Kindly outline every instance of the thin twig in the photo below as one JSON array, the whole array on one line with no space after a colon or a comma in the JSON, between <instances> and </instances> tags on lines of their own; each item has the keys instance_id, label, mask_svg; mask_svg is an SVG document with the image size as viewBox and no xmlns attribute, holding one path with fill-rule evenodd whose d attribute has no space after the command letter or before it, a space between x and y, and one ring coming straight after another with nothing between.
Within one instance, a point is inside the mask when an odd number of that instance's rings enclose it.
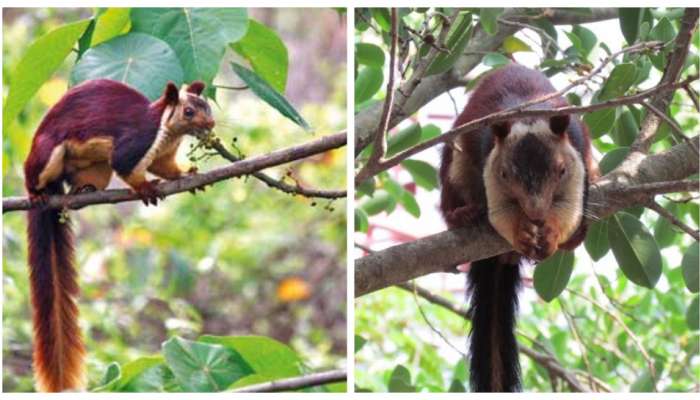
<instances>
[{"instance_id":1,"label":"thin twig","mask_svg":"<svg viewBox=\"0 0 700 400\"><path fill-rule=\"evenodd\" d=\"M273 178L262 172L254 172L251 175L273 188L289 194L298 195L310 198L322 198L333 199L342 198L347 196L347 191L343 190L326 190L301 187L299 184L293 186ZM214 139L210 144L222 157L232 162L239 162L242 158L236 156L226 149L220 141Z\"/></svg>"},{"instance_id":2,"label":"thin twig","mask_svg":"<svg viewBox=\"0 0 700 400\"><path fill-rule=\"evenodd\" d=\"M678 227L687 233L697 241L700 241L700 231L693 229L689 226L681 221L677 218L670 212L654 201L650 201L646 206L657 213L661 216L667 219L669 222Z\"/></svg>"},{"instance_id":3,"label":"thin twig","mask_svg":"<svg viewBox=\"0 0 700 400\"><path fill-rule=\"evenodd\" d=\"M672 134L680 141L688 142L689 140L682 130L675 121L663 112L657 108L649 102L645 101L646 102L641 102L641 105L646 108L650 111L655 114L670 126ZM699 155L700 153L695 153Z\"/></svg>"},{"instance_id":4,"label":"thin twig","mask_svg":"<svg viewBox=\"0 0 700 400\"><path fill-rule=\"evenodd\" d=\"M398 20L396 8L391 8L391 42L389 72L389 76L386 88L386 96L379 124L374 135L374 145L370 156L367 162L359 172L355 183L358 184L363 180L362 176L370 169L380 162L384 158L387 148L387 138L389 119L392 111L394 95L394 84L396 68L396 53L398 38Z\"/></svg>"},{"instance_id":5,"label":"thin twig","mask_svg":"<svg viewBox=\"0 0 700 400\"><path fill-rule=\"evenodd\" d=\"M579 333L577 325L573 317L569 312L563 299L562 299L560 295L557 299L559 303L566 320L571 330L575 340L578 343L580 351L586 367L587 375L589 381L589 385L592 389L595 385L593 377L593 374L590 362L588 358L588 351Z\"/></svg>"},{"instance_id":6,"label":"thin twig","mask_svg":"<svg viewBox=\"0 0 700 400\"><path fill-rule=\"evenodd\" d=\"M343 370L333 370L315 373L304 376L282 379L235 389L230 391L235 393L256 392L272 392L291 391L303 389L311 387L321 386L330 383L343 382L347 380L347 373Z\"/></svg>"}]
</instances>

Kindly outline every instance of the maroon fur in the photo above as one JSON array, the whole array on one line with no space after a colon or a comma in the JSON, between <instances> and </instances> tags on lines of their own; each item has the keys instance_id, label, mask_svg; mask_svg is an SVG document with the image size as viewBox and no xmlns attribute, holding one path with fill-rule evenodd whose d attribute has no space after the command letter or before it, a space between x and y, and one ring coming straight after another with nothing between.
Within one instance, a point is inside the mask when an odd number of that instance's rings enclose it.
<instances>
[{"instance_id":1,"label":"maroon fur","mask_svg":"<svg viewBox=\"0 0 700 400\"><path fill-rule=\"evenodd\" d=\"M134 89L120 82L103 79L88 81L69 90L49 111L42 121L35 134L30 154L25 163L25 179L27 191L35 193L39 175L48 161L54 147L67 140L85 141L95 136L111 136L114 140L113 167L121 174L127 174L150 146L155 138L166 103L162 98L151 104L147 98ZM136 150L136 154L125 155L129 150ZM122 160L125 156L129 158Z\"/></svg>"}]
</instances>

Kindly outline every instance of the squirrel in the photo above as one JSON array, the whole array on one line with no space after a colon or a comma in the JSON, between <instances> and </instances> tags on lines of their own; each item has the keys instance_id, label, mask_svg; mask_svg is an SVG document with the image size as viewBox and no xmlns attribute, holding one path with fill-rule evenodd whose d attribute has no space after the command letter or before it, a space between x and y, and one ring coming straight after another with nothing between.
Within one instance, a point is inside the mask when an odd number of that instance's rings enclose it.
<instances>
[{"instance_id":1,"label":"squirrel","mask_svg":"<svg viewBox=\"0 0 700 400\"><path fill-rule=\"evenodd\" d=\"M200 96L206 85L198 80L179 91L172 81L167 84L161 97L151 103L142 93L120 82L104 79L87 81L70 89L46 114L35 133L30 152L24 164L26 188L33 206L28 212L28 258L34 331L33 366L38 391L51 392L85 389L87 382L85 371L85 350L78 324L78 311L76 300L79 290L75 265L74 240L70 224L63 220L61 210L42 207L49 196L65 194L64 183L69 185L69 194L106 189L114 170L146 204L155 204L164 196L155 188L159 180L146 180L146 171L164 179L173 180L196 172L195 167L185 172L175 163L175 155L184 134L197 135L210 131L215 125L209 104Z\"/></svg>"},{"instance_id":2,"label":"squirrel","mask_svg":"<svg viewBox=\"0 0 700 400\"><path fill-rule=\"evenodd\" d=\"M586 232L585 213L588 185L598 177L597 167L592 158L589 133L586 126L573 115L557 115L550 117L523 118L502 122L460 135L443 147L440 171L441 191L440 211L450 229L477 223L485 216L496 231L511 244L515 251L471 263L468 273L468 288L472 326L470 336L470 385L473 392L517 391L521 389L517 344L514 332L518 302L517 292L521 281L519 266L524 260L540 261L550 256L558 249L573 250L584 240ZM471 95L467 105L454 123L456 127L485 116L557 92L544 74L517 64L511 63L484 76ZM556 96L546 101L534 104L528 109L552 109L568 105L564 97Z\"/></svg>"}]
</instances>

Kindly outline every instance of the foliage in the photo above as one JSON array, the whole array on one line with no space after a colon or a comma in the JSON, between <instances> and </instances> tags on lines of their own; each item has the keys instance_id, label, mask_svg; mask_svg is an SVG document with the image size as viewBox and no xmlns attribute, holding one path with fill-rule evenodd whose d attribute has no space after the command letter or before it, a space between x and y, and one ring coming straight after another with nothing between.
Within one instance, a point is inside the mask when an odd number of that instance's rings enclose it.
<instances>
[{"instance_id":1,"label":"foliage","mask_svg":"<svg viewBox=\"0 0 700 400\"><path fill-rule=\"evenodd\" d=\"M639 206L593 223L584 244L575 255L558 254L537 266L532 277L539 300L526 288L524 307L519 324L519 341L554 355L565 367L582 373L582 383L588 373L618 391L653 387L650 364L657 365L655 379L660 390L671 391L696 389L699 371L697 318L697 243L662 216ZM538 60L534 67L565 83L587 73L615 48L653 40L664 42L660 52L644 51L617 57L600 76L566 96L575 105L595 103L633 93L656 84L666 66L667 55L672 51L683 9L620 9L618 25L627 43L613 44L587 24L556 27L541 9L526 10L533 27L525 34L505 37L497 52L488 52L470 75L465 90L472 90L484 73L508 63L515 52ZM464 367L454 349L466 349L463 317L447 314L435 306L426 307L427 319L440 318L433 322L455 347L446 347L443 338L427 334L424 322L416 321L416 300L391 288L356 300L356 332L366 343L357 355L357 386L374 391L392 390L399 376L405 390L442 391L462 389L452 381L465 382ZM399 166L360 183L356 192L355 229L359 235L372 233L375 226L408 226L412 218L420 219L422 210L435 207L437 187L436 162L425 162L425 157L404 160ZM359 113L384 101L390 38L386 26L389 10L357 8L355 32L355 109ZM609 172L624 159L648 111L634 104L584 114L603 173ZM410 79L418 63L414 62L427 54L426 40L436 40L445 28L445 16L457 10L434 8L399 8L399 79ZM445 50L428 68L428 74L450 73L458 58L449 55L463 53L477 28L492 36L497 33L504 9L462 9L446 36ZM441 129L416 116L388 133L388 158L440 134ZM662 206L680 220L697 230L700 208L696 199L687 193L678 193L659 200ZM697 132L698 114L692 111L691 99L679 90L666 113L689 136ZM535 362L523 363L524 388L537 391L568 389L550 378L546 369ZM662 124L651 152L662 152L679 142L666 123ZM698 33L696 29L682 77L697 73ZM373 150L371 144L356 156L356 171L360 170ZM575 9L582 15L590 14L590 9ZM397 370L399 364L407 367L409 371ZM417 282L435 282L427 277ZM432 371L430 365L443 366Z\"/></svg>"},{"instance_id":2,"label":"foliage","mask_svg":"<svg viewBox=\"0 0 700 400\"><path fill-rule=\"evenodd\" d=\"M170 196L155 209L136 202L87 207L70 214L76 235L81 295L78 302L88 354L89 389L103 391L202 391L223 390L345 365L345 200L317 200L284 194L251 177L218 183L203 193ZM4 15L4 63L5 109L27 81L33 80L31 91L17 106L17 117L2 121L9 126L3 130L3 197L24 194L22 164L28 153L33 133L47 109L63 95L71 80L80 81L96 71L80 66L99 58L101 67L117 63L137 40L144 40L133 56L141 56L156 42L162 51L176 55L164 66L161 59L132 59L127 81L146 93L155 82L181 70L183 80L202 78L218 83L236 79L229 63L250 64L262 85L274 87L279 99L282 94L319 132L330 133L345 129L345 59L325 54L320 40L339 24L320 24L311 30L309 21L338 20L333 10L237 10L235 15L221 16L242 27L218 42L216 73L208 78L195 76L186 61L187 49L171 48L169 34L182 34L182 15L191 10L172 11L157 36L134 31L134 9L18 9ZM5 391L32 391L33 385L31 366L31 327L26 260L25 215L18 211L3 216L3 386ZM217 90L208 93L213 97L217 136L241 156L263 154L307 140L298 125L269 108L253 91ZM339 149L264 172L293 185L336 188L345 186L345 150ZM44 76L20 67L31 61L28 54L55 57L59 43L30 50L77 21L82 24L55 68ZM220 157L192 149L198 144L191 138L182 147L177 161L196 163L201 172L228 163ZM264 41L276 37L275 54L233 50L236 43L261 40L243 29L257 24L265 27ZM287 61L301 48L324 62L322 74L312 64L299 67L302 78L292 82L286 79L296 65ZM284 61L274 73L266 63L256 68L256 58L273 56ZM200 18L196 31L213 35L209 22ZM152 81L139 82L142 71L161 71ZM274 21L296 21L299 28L280 28ZM341 384L315 388L320 391L343 389ZM316 98L305 95L310 87L320 94ZM210 15L223 10L192 10ZM163 85L152 92L159 96Z\"/></svg>"}]
</instances>

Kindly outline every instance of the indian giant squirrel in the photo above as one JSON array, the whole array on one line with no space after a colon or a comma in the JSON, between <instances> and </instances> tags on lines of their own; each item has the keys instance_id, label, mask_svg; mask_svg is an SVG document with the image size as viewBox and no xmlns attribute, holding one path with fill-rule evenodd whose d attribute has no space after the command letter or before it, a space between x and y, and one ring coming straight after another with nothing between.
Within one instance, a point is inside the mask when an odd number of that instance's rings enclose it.
<instances>
[{"instance_id":1,"label":"indian giant squirrel","mask_svg":"<svg viewBox=\"0 0 700 400\"><path fill-rule=\"evenodd\" d=\"M61 210L43 207L48 196L65 194L64 184L68 183L71 193L106 189L114 171L136 192L146 205L155 204L162 195L155 186L159 180L146 180L146 171L165 179L173 180L196 170L183 171L175 162L175 155L183 136L210 131L214 125L210 107L201 95L205 85L197 80L180 92L172 82L168 83L162 96L152 103L138 91L118 81L100 79L85 82L70 89L46 114L34 135L31 150L25 162L25 184L33 206L28 212L28 257L34 330L34 371L38 390L51 392L86 389L85 350L78 324L78 310L75 299L79 290L75 265L73 237L70 225L61 218Z\"/></svg>"},{"instance_id":2,"label":"indian giant squirrel","mask_svg":"<svg viewBox=\"0 0 700 400\"><path fill-rule=\"evenodd\" d=\"M514 251L494 257L472 262L468 272L468 287L472 325L470 336L470 384L473 392L516 391L521 389L517 344L514 332L518 302L517 291L521 283L520 264L528 260L538 261L547 258L558 249L572 250L583 241L586 231L584 216L588 186L597 176L597 168L592 160L589 135L586 126L573 115L556 115L549 118L540 117L511 120L459 135L443 149L440 172L441 188L441 211L449 229L476 223L485 216L498 233L512 245ZM454 127L556 92L546 75L513 63L487 74L472 93L466 106L455 122ZM569 105L562 96L532 105L529 109L551 109Z\"/></svg>"}]
</instances>

